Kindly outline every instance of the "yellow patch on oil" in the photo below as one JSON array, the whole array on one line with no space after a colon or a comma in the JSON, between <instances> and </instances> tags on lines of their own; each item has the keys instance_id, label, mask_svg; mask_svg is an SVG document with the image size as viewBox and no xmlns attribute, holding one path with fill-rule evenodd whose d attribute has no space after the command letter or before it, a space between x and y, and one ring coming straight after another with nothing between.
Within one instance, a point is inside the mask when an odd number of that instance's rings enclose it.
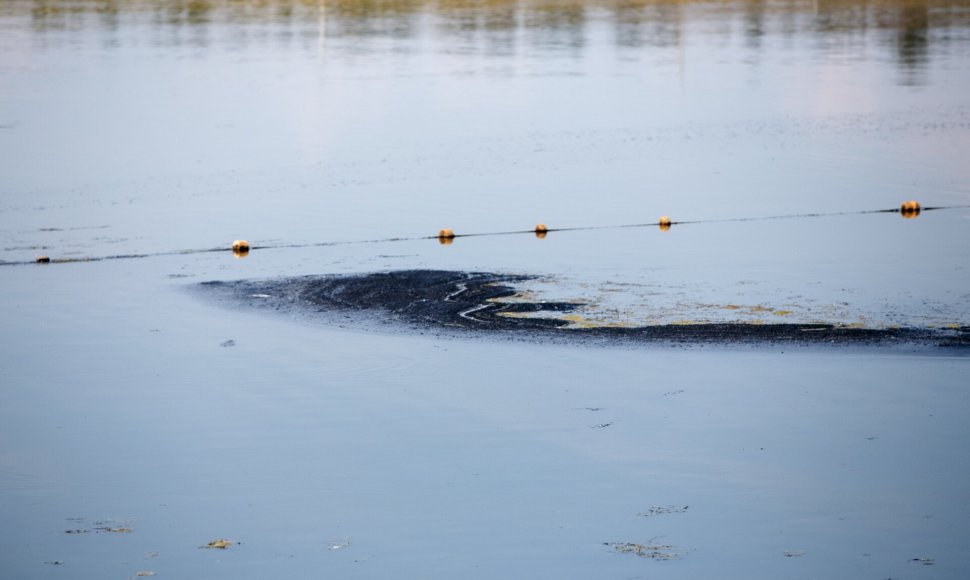
<instances>
[{"instance_id":1,"label":"yellow patch on oil","mask_svg":"<svg viewBox=\"0 0 970 580\"><path fill-rule=\"evenodd\" d=\"M571 323L570 328L623 328L632 327L632 324L624 322L607 322L588 318L581 315L573 314L558 317L561 320L567 321Z\"/></svg>"},{"instance_id":2,"label":"yellow patch on oil","mask_svg":"<svg viewBox=\"0 0 970 580\"><path fill-rule=\"evenodd\" d=\"M745 314L768 313L775 313L779 311L771 307L761 305L745 306L734 304L727 304L725 305L714 305L714 307L726 310L744 310ZM786 314L790 313L790 311L780 311Z\"/></svg>"},{"instance_id":3,"label":"yellow patch on oil","mask_svg":"<svg viewBox=\"0 0 970 580\"><path fill-rule=\"evenodd\" d=\"M845 328L856 329L865 328L865 323L861 322L851 322L853 323L849 323L842 325Z\"/></svg>"},{"instance_id":4,"label":"yellow patch on oil","mask_svg":"<svg viewBox=\"0 0 970 580\"><path fill-rule=\"evenodd\" d=\"M688 320L674 320L676 321L672 321L668 324L682 326L687 326L697 324L697 322L696 321Z\"/></svg>"},{"instance_id":5,"label":"yellow patch on oil","mask_svg":"<svg viewBox=\"0 0 970 580\"><path fill-rule=\"evenodd\" d=\"M130 533L134 531L132 528L123 527L119 527L117 528L109 528L105 530L105 531L113 533Z\"/></svg>"},{"instance_id":6,"label":"yellow patch on oil","mask_svg":"<svg viewBox=\"0 0 970 580\"><path fill-rule=\"evenodd\" d=\"M533 313L525 312L499 312L495 315L507 318L531 318Z\"/></svg>"},{"instance_id":7,"label":"yellow patch on oil","mask_svg":"<svg viewBox=\"0 0 970 580\"><path fill-rule=\"evenodd\" d=\"M495 303L515 303L526 302L528 303L539 302L534 293L527 291L520 291L510 296L486 299L486 302Z\"/></svg>"},{"instance_id":8,"label":"yellow patch on oil","mask_svg":"<svg viewBox=\"0 0 970 580\"><path fill-rule=\"evenodd\" d=\"M209 549L220 549L224 550L233 545L232 541L225 539L218 539L209 542L208 544L201 547Z\"/></svg>"},{"instance_id":9,"label":"yellow patch on oil","mask_svg":"<svg viewBox=\"0 0 970 580\"><path fill-rule=\"evenodd\" d=\"M791 310L776 310L772 312L774 313L773 314L777 316L787 316L793 313L792 312Z\"/></svg>"},{"instance_id":10,"label":"yellow patch on oil","mask_svg":"<svg viewBox=\"0 0 970 580\"><path fill-rule=\"evenodd\" d=\"M956 330L961 328L961 325L956 323L953 323L945 325L945 328L950 329Z\"/></svg>"}]
</instances>

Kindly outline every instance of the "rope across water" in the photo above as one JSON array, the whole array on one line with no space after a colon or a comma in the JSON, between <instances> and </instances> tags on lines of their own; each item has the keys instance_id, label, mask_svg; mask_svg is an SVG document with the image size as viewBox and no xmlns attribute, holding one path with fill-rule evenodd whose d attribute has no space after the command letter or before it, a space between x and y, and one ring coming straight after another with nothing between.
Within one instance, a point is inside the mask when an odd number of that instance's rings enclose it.
<instances>
[{"instance_id":1,"label":"rope across water","mask_svg":"<svg viewBox=\"0 0 970 580\"><path fill-rule=\"evenodd\" d=\"M921 212L970 208L970 204L962 205L921 207L917 202L907 201L898 208L870 210L795 214L674 221L665 215L655 222L630 224L552 228L540 223L532 229L473 233L456 233L449 229L442 229L437 235L425 236L408 236L346 241L329 241L306 243L251 245L244 240L236 240L230 247L218 247L84 257L70 257L64 258L41 256L31 261L0 261L0 266L12 266L34 264L58 264L139 259L168 256L223 252L232 252L238 257L246 256L251 250L267 250L322 247L362 244L391 243L424 240L437 240L443 244L449 244L458 238L483 237L531 234L544 239L549 233L658 227L663 231L669 230L672 226L699 225L715 223L748 222L790 219L802 219L871 214L900 214L906 218L916 218Z\"/></svg>"}]
</instances>

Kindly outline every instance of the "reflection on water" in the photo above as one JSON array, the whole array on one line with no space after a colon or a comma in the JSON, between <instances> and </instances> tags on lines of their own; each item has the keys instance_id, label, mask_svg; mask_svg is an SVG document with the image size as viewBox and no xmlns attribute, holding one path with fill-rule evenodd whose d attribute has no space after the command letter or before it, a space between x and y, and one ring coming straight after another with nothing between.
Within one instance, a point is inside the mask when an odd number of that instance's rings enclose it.
<instances>
[{"instance_id":1,"label":"reflection on water","mask_svg":"<svg viewBox=\"0 0 970 580\"><path fill-rule=\"evenodd\" d=\"M915 71L921 70L925 65L928 59L928 48L929 10L927 6L906 6L900 13L900 23L897 35L897 47L899 62L904 70L911 71L911 75L907 79L907 84L917 84L918 79Z\"/></svg>"},{"instance_id":2,"label":"reflection on water","mask_svg":"<svg viewBox=\"0 0 970 580\"><path fill-rule=\"evenodd\" d=\"M683 49L689 34L701 34L729 41L738 37L755 55L769 39L780 38L782 47L797 37L811 36L819 55L865 57L863 50L874 39L902 69L901 84L918 84L931 56L948 54L950 46L970 43L970 2L933 0L627 0L605 1L559 0L238 0L6 0L0 4L0 18L15 20L2 27L18 26L25 18L36 33L51 33L97 27L103 32L108 47L140 40L122 35L123 25L146 24L159 33L151 42L167 46L208 46L216 42L239 48L254 44L271 43L317 49L328 41L353 40L338 49L360 53L417 50L394 42L430 33L440 41L432 50L502 56L536 52L581 56L589 40L591 22L609 22L614 46L624 50L651 47ZM230 24L233 33L228 38L213 29Z\"/></svg>"}]
</instances>

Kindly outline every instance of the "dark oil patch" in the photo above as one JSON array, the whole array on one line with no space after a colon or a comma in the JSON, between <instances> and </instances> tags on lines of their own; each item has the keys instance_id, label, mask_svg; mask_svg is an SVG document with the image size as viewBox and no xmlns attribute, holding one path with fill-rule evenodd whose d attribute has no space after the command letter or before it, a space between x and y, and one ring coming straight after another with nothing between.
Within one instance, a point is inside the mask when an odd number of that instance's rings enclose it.
<instances>
[{"instance_id":1,"label":"dark oil patch","mask_svg":"<svg viewBox=\"0 0 970 580\"><path fill-rule=\"evenodd\" d=\"M952 347L970 347L970 329L965 326L945 330L926 328L878 328L820 323L784 323L706 322L636 326L604 326L574 327L566 318L580 306L572 302L528 301L513 285L538 278L524 275L428 270L406 270L402 271L343 276L308 276L267 281L209 282L201 284L200 288L256 307L283 310L294 309L323 314L360 315L361 321L375 320L382 324L397 322L411 327L481 332L511 332L539 339L550 338L559 340L733 344L756 343L838 345L855 344L918 344Z\"/></svg>"}]
</instances>

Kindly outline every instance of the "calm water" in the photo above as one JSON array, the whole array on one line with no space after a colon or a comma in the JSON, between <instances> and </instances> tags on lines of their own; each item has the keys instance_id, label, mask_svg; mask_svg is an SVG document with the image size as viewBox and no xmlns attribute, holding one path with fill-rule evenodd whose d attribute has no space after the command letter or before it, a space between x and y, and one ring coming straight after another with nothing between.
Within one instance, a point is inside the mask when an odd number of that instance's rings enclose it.
<instances>
[{"instance_id":1,"label":"calm water","mask_svg":"<svg viewBox=\"0 0 970 580\"><path fill-rule=\"evenodd\" d=\"M143 570L163 577L528 578L964 578L970 546L969 360L963 352L756 348L587 348L369 332L215 306L189 291L196 282L420 267L539 274L528 289L542 297L585 301L591 321L815 320L869 326L970 325L970 165L970 2L872 1L387 2L25 1L0 1L0 263L0 310L0 578L128 578ZM686 222L666 232L650 227L458 238L449 246L427 238L445 226L462 233L654 223L661 214ZM923 212L917 219L854 212L895 208L906 199L953 209ZM611 542L664 546L676 559L654 560L616 552ZM240 237L262 247L243 260L218 251ZM224 552L198 548L217 537L239 542ZM819 213L842 215L747 221L716 220ZM34 266L35 256L89 261Z\"/></svg>"}]
</instances>

